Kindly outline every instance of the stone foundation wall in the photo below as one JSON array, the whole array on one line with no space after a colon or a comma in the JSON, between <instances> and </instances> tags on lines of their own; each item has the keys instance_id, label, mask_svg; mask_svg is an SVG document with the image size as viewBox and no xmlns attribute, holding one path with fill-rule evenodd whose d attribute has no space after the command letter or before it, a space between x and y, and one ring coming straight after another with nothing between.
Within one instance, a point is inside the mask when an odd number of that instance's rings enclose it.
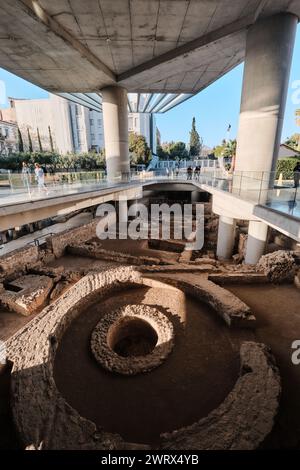
<instances>
[{"instance_id":1,"label":"stone foundation wall","mask_svg":"<svg viewBox=\"0 0 300 470\"><path fill-rule=\"evenodd\" d=\"M96 259L102 259L108 261L113 261L117 263L126 263L136 265L155 265L166 264L158 258L143 256L136 256L124 253L107 250L100 247L97 242L90 242L88 243L72 243L68 245L67 250L70 254L88 257Z\"/></svg>"},{"instance_id":2,"label":"stone foundation wall","mask_svg":"<svg viewBox=\"0 0 300 470\"><path fill-rule=\"evenodd\" d=\"M16 273L22 273L32 266L38 262L40 256L38 247L34 245L31 245L14 251L0 258L0 277L8 277Z\"/></svg>"},{"instance_id":3,"label":"stone foundation wall","mask_svg":"<svg viewBox=\"0 0 300 470\"><path fill-rule=\"evenodd\" d=\"M73 243L81 243L86 241L96 236L96 228L99 220L98 218L85 225L77 227L73 229L69 229L65 231L47 238L46 240L48 249L50 249L53 253L56 258L62 257L64 253L67 246Z\"/></svg>"},{"instance_id":4,"label":"stone foundation wall","mask_svg":"<svg viewBox=\"0 0 300 470\"><path fill-rule=\"evenodd\" d=\"M254 328L256 323L256 319L248 306L237 297L229 291L210 281L204 278L197 279L196 276L190 277L190 275L183 272L178 276L177 275L157 274L158 278L165 282L174 286L188 294L211 306L226 323L228 326L237 327ZM143 282L147 285L151 285L155 280L144 278Z\"/></svg>"},{"instance_id":5,"label":"stone foundation wall","mask_svg":"<svg viewBox=\"0 0 300 470\"><path fill-rule=\"evenodd\" d=\"M233 389L222 404L207 416L190 426L162 435L162 449L183 450L252 450L258 447L259 445L271 431L274 423L274 418L278 409L281 390L280 376L273 357L267 347L263 344L252 342L244 342L241 347L240 354L241 367L240 376Z\"/></svg>"},{"instance_id":6,"label":"stone foundation wall","mask_svg":"<svg viewBox=\"0 0 300 470\"><path fill-rule=\"evenodd\" d=\"M79 415L62 397L56 387L53 376L53 370L55 353L61 338L67 327L78 314L98 297L107 294L117 288L125 287L130 284L140 284L140 273L135 272L132 267L122 267L95 274L91 274L83 278L56 301L35 318L6 343L8 359L13 362L11 381L12 390L11 402L15 424L24 447L31 446L36 449L67 449L71 450L82 449L125 449L126 445L119 435L107 433L97 429L95 424Z\"/></svg>"}]
</instances>

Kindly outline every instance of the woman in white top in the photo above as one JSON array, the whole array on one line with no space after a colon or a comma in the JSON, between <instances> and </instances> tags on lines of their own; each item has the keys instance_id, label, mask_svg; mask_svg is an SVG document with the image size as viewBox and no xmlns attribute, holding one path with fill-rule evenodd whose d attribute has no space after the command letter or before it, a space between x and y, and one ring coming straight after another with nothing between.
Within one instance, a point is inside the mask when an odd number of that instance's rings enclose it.
<instances>
[{"instance_id":1,"label":"woman in white top","mask_svg":"<svg viewBox=\"0 0 300 470\"><path fill-rule=\"evenodd\" d=\"M48 195L48 191L45 185L44 180L44 171L37 162L36 164L35 162L35 174L38 185L38 188L39 192L42 190L46 192Z\"/></svg>"}]
</instances>

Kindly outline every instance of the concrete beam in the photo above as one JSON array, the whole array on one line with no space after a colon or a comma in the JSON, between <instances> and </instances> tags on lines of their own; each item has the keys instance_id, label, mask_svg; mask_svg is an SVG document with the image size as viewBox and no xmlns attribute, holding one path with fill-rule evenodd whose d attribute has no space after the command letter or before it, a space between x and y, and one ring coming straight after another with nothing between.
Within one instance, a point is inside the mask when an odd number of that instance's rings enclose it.
<instances>
[{"instance_id":1,"label":"concrete beam","mask_svg":"<svg viewBox=\"0 0 300 470\"><path fill-rule=\"evenodd\" d=\"M148 70L156 67L162 64L173 60L181 56L187 55L194 50L206 47L213 43L247 28L255 22L264 6L267 2L267 0L261 0L255 12L232 22L191 41L184 44L141 64L129 70L117 75L117 81L121 82Z\"/></svg>"},{"instance_id":2,"label":"concrete beam","mask_svg":"<svg viewBox=\"0 0 300 470\"><path fill-rule=\"evenodd\" d=\"M271 208L262 205L258 205L254 207L254 213L258 220L267 223L271 227L298 242L300 242L300 223L299 219L291 215L283 213Z\"/></svg>"},{"instance_id":3,"label":"concrete beam","mask_svg":"<svg viewBox=\"0 0 300 470\"><path fill-rule=\"evenodd\" d=\"M111 201L117 201L120 196L130 200L135 199L142 196L142 187L140 183L135 185L129 184L127 185L123 184L122 188L88 191L86 193L74 194L67 196L60 196L49 199L40 200L32 202L21 203L15 204L0 208L0 231L2 231L59 215L64 215L79 210L101 204L101 203Z\"/></svg>"},{"instance_id":4,"label":"concrete beam","mask_svg":"<svg viewBox=\"0 0 300 470\"><path fill-rule=\"evenodd\" d=\"M42 8L38 1L39 0L19 0L19 3L25 7L27 13L41 22L49 28L55 34L60 37L74 49L78 51L81 55L83 57L89 61L96 69L102 71L107 77L111 81L115 82L116 78L115 74L97 57L85 46L68 31L56 20L49 15L46 10Z\"/></svg>"},{"instance_id":5,"label":"concrete beam","mask_svg":"<svg viewBox=\"0 0 300 470\"><path fill-rule=\"evenodd\" d=\"M77 94L65 93L54 93L57 95L76 104L82 105L87 107L97 112L101 112L102 111L102 107L97 107L96 105L88 104L87 103L85 100L83 100L76 95Z\"/></svg>"},{"instance_id":6,"label":"concrete beam","mask_svg":"<svg viewBox=\"0 0 300 470\"><path fill-rule=\"evenodd\" d=\"M142 110L143 114L145 112L147 112L148 104L149 106L151 99L152 101L153 95L152 93L149 93L145 101L145 102L144 106Z\"/></svg>"}]
</instances>

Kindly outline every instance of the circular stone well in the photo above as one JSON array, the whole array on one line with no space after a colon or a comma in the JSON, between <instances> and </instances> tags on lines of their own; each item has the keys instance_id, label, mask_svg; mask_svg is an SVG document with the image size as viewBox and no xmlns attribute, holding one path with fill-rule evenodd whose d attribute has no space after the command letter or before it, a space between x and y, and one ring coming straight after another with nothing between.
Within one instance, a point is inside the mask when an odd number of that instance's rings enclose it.
<instances>
[{"instance_id":1,"label":"circular stone well","mask_svg":"<svg viewBox=\"0 0 300 470\"><path fill-rule=\"evenodd\" d=\"M173 326L166 316L157 309L146 305L127 305L116 310L104 316L96 326L91 337L91 349L93 354L97 361L106 369L110 371L126 375L135 375L143 372L147 372L159 366L171 352L174 344L174 333Z\"/></svg>"}]
</instances>

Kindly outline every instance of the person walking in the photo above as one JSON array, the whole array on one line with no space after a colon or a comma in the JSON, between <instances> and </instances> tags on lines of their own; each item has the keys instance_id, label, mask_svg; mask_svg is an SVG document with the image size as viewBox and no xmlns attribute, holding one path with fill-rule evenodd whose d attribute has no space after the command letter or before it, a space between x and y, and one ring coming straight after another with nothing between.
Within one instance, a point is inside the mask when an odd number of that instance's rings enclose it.
<instances>
[{"instance_id":1,"label":"person walking","mask_svg":"<svg viewBox=\"0 0 300 470\"><path fill-rule=\"evenodd\" d=\"M30 188L29 181L30 170L26 162L23 161L22 164L22 179L24 187L30 192Z\"/></svg>"},{"instance_id":2,"label":"person walking","mask_svg":"<svg viewBox=\"0 0 300 470\"><path fill-rule=\"evenodd\" d=\"M298 188L299 187L300 175L300 162L297 162L297 163L293 170L294 178L294 188Z\"/></svg>"},{"instance_id":3,"label":"person walking","mask_svg":"<svg viewBox=\"0 0 300 470\"><path fill-rule=\"evenodd\" d=\"M49 194L44 182L44 171L38 163L35 163L35 173L36 179L38 186L38 190L40 194L41 189L42 190L46 192L46 194Z\"/></svg>"},{"instance_id":4,"label":"person walking","mask_svg":"<svg viewBox=\"0 0 300 470\"><path fill-rule=\"evenodd\" d=\"M201 166L197 165L195 168L195 179L199 180L200 176Z\"/></svg>"},{"instance_id":5,"label":"person walking","mask_svg":"<svg viewBox=\"0 0 300 470\"><path fill-rule=\"evenodd\" d=\"M190 165L187 169L187 180L192 180L193 172L193 170L191 166Z\"/></svg>"}]
</instances>

